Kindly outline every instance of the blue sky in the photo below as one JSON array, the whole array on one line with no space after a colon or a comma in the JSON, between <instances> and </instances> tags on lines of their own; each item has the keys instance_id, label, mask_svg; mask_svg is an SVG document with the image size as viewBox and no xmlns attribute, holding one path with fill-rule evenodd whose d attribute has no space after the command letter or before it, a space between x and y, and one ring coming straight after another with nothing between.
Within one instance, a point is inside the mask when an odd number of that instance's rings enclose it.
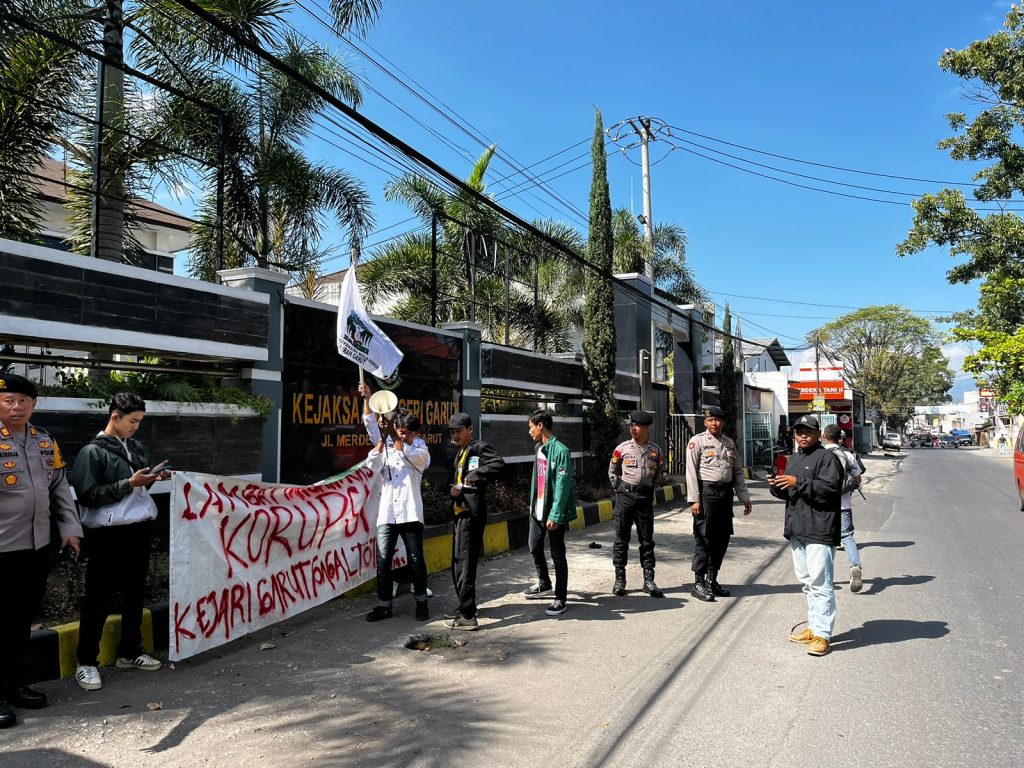
<instances>
[{"instance_id":1,"label":"blue sky","mask_svg":"<svg viewBox=\"0 0 1024 768\"><path fill-rule=\"evenodd\" d=\"M653 2L640 5L606 2L489 3L386 0L381 18L364 40L396 70L401 70L519 162L527 166L592 136L594 106L601 108L606 126L636 115L650 115L681 128L769 152L849 168L932 180L968 182L976 168L949 160L935 143L950 134L944 114L971 109L956 78L940 71L936 63L944 48L959 48L999 30L1010 2L934 0L930 2L776 3ZM976 287L948 285L944 274L953 262L937 250L901 259L893 251L910 226L913 209L813 192L755 176L676 150L659 162L652 171L653 220L683 225L689 236L688 259L699 281L743 318L743 336L778 336L785 346L797 346L809 330L860 305L899 303L916 310L946 312L975 305ZM457 152L374 93L367 92L361 112L463 178L483 148L310 18L326 0L301 0L293 17L297 28L340 53L386 97L466 151ZM310 152L361 177L378 203L375 212L382 233L369 237L370 244L414 225L391 226L411 216L403 206L384 202L380 191L388 176L315 139ZM686 137L759 162L843 182L917 194L940 189L942 184L879 178L798 165ZM638 150L608 158L613 205L642 209ZM535 189L502 202L525 218L548 216L580 224L562 205ZM585 214L590 181L589 166L551 181L550 187ZM586 151L586 143L532 169L537 173ZM910 198L846 188L847 193L909 202ZM512 170L496 157L488 177L498 179ZM670 147L656 142L651 156L658 160ZM820 182L787 177L798 183L843 190ZM830 306L772 303L768 297ZM328 270L347 266L341 258L327 265ZM964 350L950 349L956 365Z\"/></svg>"}]
</instances>

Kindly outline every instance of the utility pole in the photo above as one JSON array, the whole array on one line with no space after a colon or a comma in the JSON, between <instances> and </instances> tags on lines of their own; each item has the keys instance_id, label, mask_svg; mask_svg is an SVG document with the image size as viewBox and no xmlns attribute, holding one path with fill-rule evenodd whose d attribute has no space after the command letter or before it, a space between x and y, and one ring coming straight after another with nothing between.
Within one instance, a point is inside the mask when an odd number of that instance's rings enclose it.
<instances>
[{"instance_id":1,"label":"utility pole","mask_svg":"<svg viewBox=\"0 0 1024 768\"><path fill-rule=\"evenodd\" d=\"M644 239L648 247L648 257L645 261L644 275L653 282L654 278L653 251L654 244L651 185L651 174L650 143L662 139L667 140L671 135L671 128L658 118L641 116L621 121L607 130L609 136L627 157L630 149L640 148L641 157L643 200L643 214L636 217L643 225ZM665 158L661 157L655 164Z\"/></svg>"},{"instance_id":2,"label":"utility pole","mask_svg":"<svg viewBox=\"0 0 1024 768\"><path fill-rule=\"evenodd\" d=\"M643 224L644 238L649 248L649 258L645 260L645 275L653 281L654 276L653 265L653 226L651 192L649 143L652 139L651 128L651 119L646 117L637 117L635 123L633 119L627 121L640 138L643 200L644 210L642 224Z\"/></svg>"}]
</instances>

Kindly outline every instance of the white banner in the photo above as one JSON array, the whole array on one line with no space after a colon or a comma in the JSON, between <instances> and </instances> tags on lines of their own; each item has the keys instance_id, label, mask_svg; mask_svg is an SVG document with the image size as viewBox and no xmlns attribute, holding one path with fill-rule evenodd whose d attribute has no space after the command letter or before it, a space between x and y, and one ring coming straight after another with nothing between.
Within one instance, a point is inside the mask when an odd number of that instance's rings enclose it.
<instances>
[{"instance_id":1,"label":"white banner","mask_svg":"<svg viewBox=\"0 0 1024 768\"><path fill-rule=\"evenodd\" d=\"M169 660L176 662L295 615L339 595L376 576L376 520L379 482L373 469L360 464L344 475L320 486L292 486L246 481L237 478L176 472L172 481L170 543ZM400 540L392 566L397 568L408 563Z\"/></svg>"},{"instance_id":2,"label":"white banner","mask_svg":"<svg viewBox=\"0 0 1024 768\"><path fill-rule=\"evenodd\" d=\"M392 375L403 358L403 354L366 313L364 309L355 276L355 270L353 266L346 272L340 293L336 335L338 353L377 377L386 379Z\"/></svg>"}]
</instances>

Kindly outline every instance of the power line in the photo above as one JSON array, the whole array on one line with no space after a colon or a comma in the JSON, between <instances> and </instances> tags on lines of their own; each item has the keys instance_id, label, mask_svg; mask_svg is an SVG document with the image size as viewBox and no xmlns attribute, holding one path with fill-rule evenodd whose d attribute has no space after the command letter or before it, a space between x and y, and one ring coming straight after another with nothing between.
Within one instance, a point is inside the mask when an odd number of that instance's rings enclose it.
<instances>
[{"instance_id":1,"label":"power line","mask_svg":"<svg viewBox=\"0 0 1024 768\"><path fill-rule=\"evenodd\" d=\"M759 154L802 164L857 174L924 183L952 186L968 186L979 187L983 185L972 182L955 182L905 176L887 173L862 170L806 160L758 149L675 126L667 126L672 130Z\"/></svg>"},{"instance_id":2,"label":"power line","mask_svg":"<svg viewBox=\"0 0 1024 768\"><path fill-rule=\"evenodd\" d=\"M766 301L804 306L858 310L866 308L862 306L839 305L780 299L769 297L765 297L748 295L744 295L709 289L709 293L737 298ZM957 310L931 310L909 309L908 311L918 314L952 314Z\"/></svg>"},{"instance_id":3,"label":"power line","mask_svg":"<svg viewBox=\"0 0 1024 768\"><path fill-rule=\"evenodd\" d=\"M337 35L355 50L418 99L474 141L485 147L496 146L495 155L519 173L527 175L525 167L507 152L497 146L495 142L485 135L445 103L442 110L432 99L437 100L422 85L415 84L431 97L425 96L401 77L368 53L348 37ZM576 216L584 225L588 218L578 207L538 180L536 185L564 207L570 214ZM296 2L297 6L321 24L328 27L333 34L337 34L332 26L323 21L323 19L300 2ZM329 13L315 0L310 0L311 4L324 13ZM538 215L545 215L538 211Z\"/></svg>"}]
</instances>

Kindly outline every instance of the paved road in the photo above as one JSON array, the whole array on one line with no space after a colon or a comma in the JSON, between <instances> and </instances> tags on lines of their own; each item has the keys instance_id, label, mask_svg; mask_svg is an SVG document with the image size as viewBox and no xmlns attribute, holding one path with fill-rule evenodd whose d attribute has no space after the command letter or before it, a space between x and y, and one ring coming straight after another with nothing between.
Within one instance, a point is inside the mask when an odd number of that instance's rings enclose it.
<instances>
[{"instance_id":1,"label":"paved road","mask_svg":"<svg viewBox=\"0 0 1024 768\"><path fill-rule=\"evenodd\" d=\"M669 596L659 602L640 593L634 548L627 597L611 597L610 530L606 524L573 535L570 544L571 605L563 618L547 619L541 605L517 597L532 569L525 553L496 558L483 567L483 630L465 635L466 647L416 653L401 646L411 631L441 631L441 623L416 624L408 596L396 604L396 618L373 626L362 621L369 599L336 601L287 623L155 674L110 669L102 691L86 694L67 682L44 684L55 704L0 735L0 767L33 766L348 766L736 766L1024 766L1021 585L1024 581L1024 515L1016 511L1010 461L978 449L921 449L896 457L869 457L867 499L854 507L865 568L865 591L851 595L841 575L837 634L831 655L814 659L786 641L786 633L804 618L804 607L781 536L782 508L756 483L754 515L736 520L737 534L721 579L735 586L733 598L707 605L689 598L690 514L681 505L662 512L657 523L658 579ZM433 578L436 614L449 603L447 579ZM845 574L845 555L837 555L837 573Z\"/></svg>"}]
</instances>

